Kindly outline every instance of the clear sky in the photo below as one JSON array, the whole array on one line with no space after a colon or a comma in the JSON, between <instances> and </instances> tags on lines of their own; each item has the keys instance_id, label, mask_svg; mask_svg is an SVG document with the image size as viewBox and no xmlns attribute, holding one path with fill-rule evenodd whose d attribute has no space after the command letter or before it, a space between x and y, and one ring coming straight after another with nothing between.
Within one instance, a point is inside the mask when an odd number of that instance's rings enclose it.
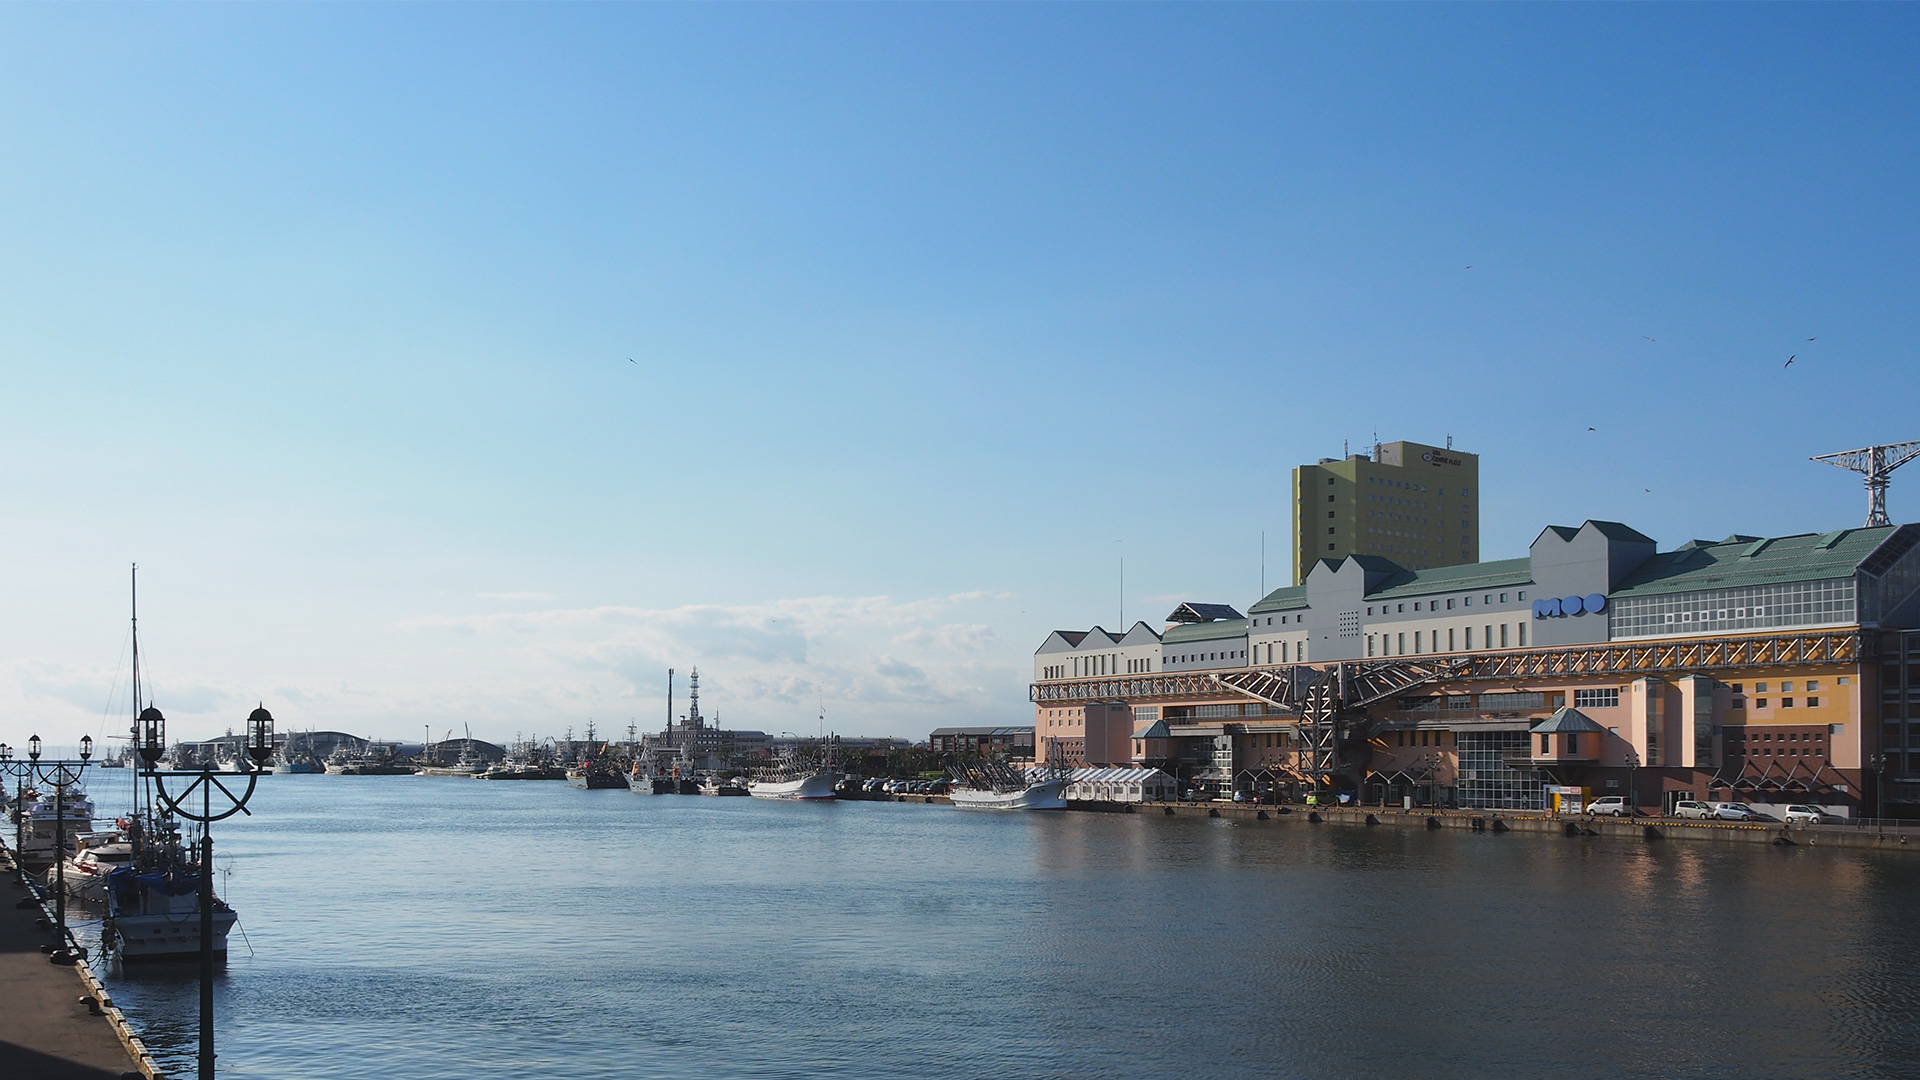
<instances>
[{"instance_id":1,"label":"clear sky","mask_svg":"<svg viewBox=\"0 0 1920 1080\"><path fill-rule=\"evenodd\" d=\"M1372 439L1445 440L1482 455L1484 557L1517 557L1545 524L1618 518L1661 540L1824 530L1861 523L1860 482L1808 455L1918 437L1920 8L1884 5L951 5L11 5L0 16L0 740L124 731L128 564L142 565L142 644L153 696L185 738L218 733L263 700L284 724L405 739L464 727L491 739L661 723L666 668L702 668L706 711L731 727L876 734L922 737L940 723L1027 722L1031 653L1049 629L1115 625L1124 616L1156 621L1181 599L1247 604L1258 596L1263 530L1269 585L1286 583L1289 469ZM1920 465L1893 487L1895 519L1920 520Z\"/></svg>"}]
</instances>

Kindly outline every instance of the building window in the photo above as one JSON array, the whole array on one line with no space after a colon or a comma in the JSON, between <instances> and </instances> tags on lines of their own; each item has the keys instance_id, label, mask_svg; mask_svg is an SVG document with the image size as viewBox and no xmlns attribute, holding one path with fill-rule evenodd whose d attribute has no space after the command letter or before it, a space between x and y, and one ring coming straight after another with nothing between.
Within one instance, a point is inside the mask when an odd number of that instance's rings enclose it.
<instances>
[{"instance_id":1,"label":"building window","mask_svg":"<svg viewBox=\"0 0 1920 1080\"><path fill-rule=\"evenodd\" d=\"M1471 651L1474 647L1473 642L1472 626L1465 627L1464 638L1464 646L1467 651Z\"/></svg>"},{"instance_id":2,"label":"building window","mask_svg":"<svg viewBox=\"0 0 1920 1080\"><path fill-rule=\"evenodd\" d=\"M1794 688L1792 681L1783 681L1780 686L1780 690L1783 692L1788 692L1793 690Z\"/></svg>"},{"instance_id":3,"label":"building window","mask_svg":"<svg viewBox=\"0 0 1920 1080\"><path fill-rule=\"evenodd\" d=\"M1500 644L1502 648L1508 647L1509 629L1508 624L1501 624L1499 628Z\"/></svg>"},{"instance_id":4,"label":"building window","mask_svg":"<svg viewBox=\"0 0 1920 1080\"><path fill-rule=\"evenodd\" d=\"M1765 682L1757 682L1755 686L1755 693L1766 693L1768 690L1768 684Z\"/></svg>"},{"instance_id":5,"label":"building window","mask_svg":"<svg viewBox=\"0 0 1920 1080\"><path fill-rule=\"evenodd\" d=\"M1809 692L1816 691L1820 689L1818 680L1807 680L1804 689Z\"/></svg>"},{"instance_id":6,"label":"building window","mask_svg":"<svg viewBox=\"0 0 1920 1080\"><path fill-rule=\"evenodd\" d=\"M1813 708L1819 707L1820 702L1820 698L1811 696L1806 699L1806 707Z\"/></svg>"},{"instance_id":7,"label":"building window","mask_svg":"<svg viewBox=\"0 0 1920 1080\"><path fill-rule=\"evenodd\" d=\"M1781 708L1791 708L1795 707L1795 699L1791 697L1785 697L1781 699Z\"/></svg>"},{"instance_id":8,"label":"building window","mask_svg":"<svg viewBox=\"0 0 1920 1080\"><path fill-rule=\"evenodd\" d=\"M1768 699L1764 698L1756 698L1754 702L1754 706L1756 710L1764 710L1768 708Z\"/></svg>"},{"instance_id":9,"label":"building window","mask_svg":"<svg viewBox=\"0 0 1920 1080\"><path fill-rule=\"evenodd\" d=\"M1405 642L1405 634L1400 632L1397 636L1398 640L1397 645L1397 650L1400 655L1405 655L1406 651Z\"/></svg>"},{"instance_id":10,"label":"building window","mask_svg":"<svg viewBox=\"0 0 1920 1080\"><path fill-rule=\"evenodd\" d=\"M1451 611L1455 605L1455 600L1449 597L1446 601L1446 608Z\"/></svg>"},{"instance_id":11,"label":"building window","mask_svg":"<svg viewBox=\"0 0 1920 1080\"><path fill-rule=\"evenodd\" d=\"M1598 688L1596 689L1575 689L1574 694L1574 707L1579 708L1610 708L1619 706L1619 693L1617 688Z\"/></svg>"},{"instance_id":12,"label":"building window","mask_svg":"<svg viewBox=\"0 0 1920 1080\"><path fill-rule=\"evenodd\" d=\"M1501 603L1505 603L1508 602L1508 594L1506 593L1499 594Z\"/></svg>"},{"instance_id":13,"label":"building window","mask_svg":"<svg viewBox=\"0 0 1920 1080\"><path fill-rule=\"evenodd\" d=\"M1526 642L1527 626L1524 622L1516 625L1517 639L1517 646L1522 648L1526 647Z\"/></svg>"}]
</instances>

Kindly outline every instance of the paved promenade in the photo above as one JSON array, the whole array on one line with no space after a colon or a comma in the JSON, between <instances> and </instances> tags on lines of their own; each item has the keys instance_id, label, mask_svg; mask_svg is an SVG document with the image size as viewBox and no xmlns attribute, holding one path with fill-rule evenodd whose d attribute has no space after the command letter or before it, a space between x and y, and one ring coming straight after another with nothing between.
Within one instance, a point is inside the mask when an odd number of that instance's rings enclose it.
<instances>
[{"instance_id":1,"label":"paved promenade","mask_svg":"<svg viewBox=\"0 0 1920 1080\"><path fill-rule=\"evenodd\" d=\"M149 1075L140 1069L106 1017L92 1012L83 1000L95 994L76 967L52 965L40 948L55 941L52 931L35 924L44 915L37 904L23 909L15 905L29 896L8 852L0 850L0 940L0 1077L39 1080L118 1080Z\"/></svg>"}]
</instances>

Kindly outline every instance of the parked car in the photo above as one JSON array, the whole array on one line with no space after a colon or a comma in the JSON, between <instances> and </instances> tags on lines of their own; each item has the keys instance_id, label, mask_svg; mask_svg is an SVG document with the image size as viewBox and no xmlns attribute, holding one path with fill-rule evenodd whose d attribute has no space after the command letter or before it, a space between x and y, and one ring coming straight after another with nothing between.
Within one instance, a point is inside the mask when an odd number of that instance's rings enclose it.
<instances>
[{"instance_id":1,"label":"parked car","mask_svg":"<svg viewBox=\"0 0 1920 1080\"><path fill-rule=\"evenodd\" d=\"M1606 815L1624 817L1632 816L1634 812L1624 796L1603 796L1590 803L1587 808L1587 813L1594 815Z\"/></svg>"},{"instance_id":2,"label":"parked car","mask_svg":"<svg viewBox=\"0 0 1920 1080\"><path fill-rule=\"evenodd\" d=\"M1789 804L1784 811L1784 820L1789 823L1798 824L1813 824L1836 823L1842 820L1836 816L1828 814L1819 807L1805 804Z\"/></svg>"},{"instance_id":3,"label":"parked car","mask_svg":"<svg viewBox=\"0 0 1920 1080\"><path fill-rule=\"evenodd\" d=\"M1745 803L1727 802L1713 803L1713 817L1724 820L1751 821L1758 816L1751 806Z\"/></svg>"},{"instance_id":4,"label":"parked car","mask_svg":"<svg viewBox=\"0 0 1920 1080\"><path fill-rule=\"evenodd\" d=\"M1710 819L1715 816L1714 808L1706 803L1688 800L1676 802L1672 816L1680 818Z\"/></svg>"}]
</instances>

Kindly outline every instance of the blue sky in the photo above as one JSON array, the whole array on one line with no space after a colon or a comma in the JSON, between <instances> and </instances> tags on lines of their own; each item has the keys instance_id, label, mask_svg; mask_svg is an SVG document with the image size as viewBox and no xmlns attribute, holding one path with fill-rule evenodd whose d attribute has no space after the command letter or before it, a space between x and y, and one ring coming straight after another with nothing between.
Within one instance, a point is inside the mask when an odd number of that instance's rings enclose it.
<instances>
[{"instance_id":1,"label":"blue sky","mask_svg":"<svg viewBox=\"0 0 1920 1080\"><path fill-rule=\"evenodd\" d=\"M143 565L143 643L159 703L186 737L224 730L261 699L287 724L410 738L429 725L493 737L658 723L666 668L697 665L727 725L802 731L821 708L842 732L921 736L938 723L1023 720L1031 651L1049 628L1116 623L1124 554L1127 617L1156 619L1180 599L1250 603L1266 531L1270 585L1286 575L1289 469L1372 438L1445 439L1482 455L1484 556L1517 556L1544 524L1615 517L1672 545L1694 536L1827 530L1863 517L1860 484L1808 455L1917 436L1916 11L1896 6L453 6L13 6L0 9L0 604L0 739L74 739L123 726L126 565ZM1917 520L1916 475L1895 481L1893 516Z\"/></svg>"}]
</instances>

